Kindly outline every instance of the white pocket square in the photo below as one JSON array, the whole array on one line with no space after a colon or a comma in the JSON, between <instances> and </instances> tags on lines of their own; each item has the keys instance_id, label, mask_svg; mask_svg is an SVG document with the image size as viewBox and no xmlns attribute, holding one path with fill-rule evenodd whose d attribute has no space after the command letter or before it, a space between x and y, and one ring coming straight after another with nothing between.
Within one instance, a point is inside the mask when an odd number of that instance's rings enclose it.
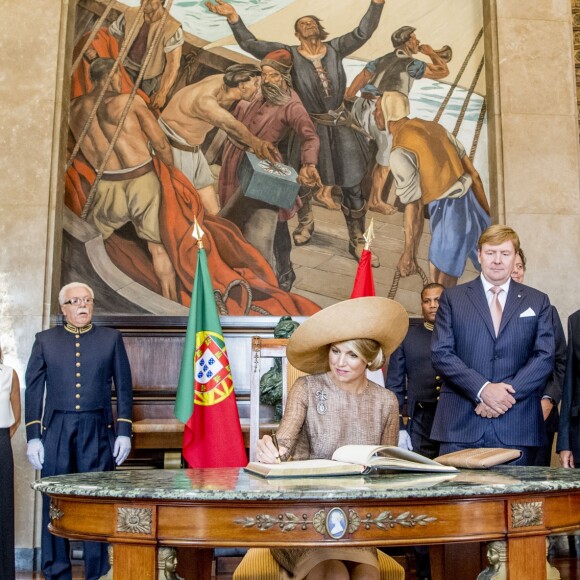
<instances>
[{"instance_id":1,"label":"white pocket square","mask_svg":"<svg viewBox=\"0 0 580 580\"><path fill-rule=\"evenodd\" d=\"M523 317L529 317L536 316L536 314L532 308L530 306L529 308L520 314L520 318Z\"/></svg>"}]
</instances>

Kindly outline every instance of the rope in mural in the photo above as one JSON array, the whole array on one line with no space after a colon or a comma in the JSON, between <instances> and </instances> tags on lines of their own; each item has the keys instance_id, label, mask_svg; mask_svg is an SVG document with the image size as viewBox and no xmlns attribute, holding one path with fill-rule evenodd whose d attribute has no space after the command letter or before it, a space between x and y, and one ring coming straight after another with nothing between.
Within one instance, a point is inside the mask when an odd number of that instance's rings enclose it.
<instances>
[{"instance_id":1,"label":"rope in mural","mask_svg":"<svg viewBox=\"0 0 580 580\"><path fill-rule=\"evenodd\" d=\"M111 81L128 52L138 32L138 28L139 18L142 14L144 9L144 5L140 5L138 12L137 17L127 35L118 57L115 62L104 83L102 91L100 92L82 131L68 160L65 167L65 172L69 170L73 163L90 128L98 110L107 91Z\"/></svg>"},{"instance_id":2,"label":"rope in mural","mask_svg":"<svg viewBox=\"0 0 580 580\"><path fill-rule=\"evenodd\" d=\"M481 73L483 69L484 61L483 56L473 79L463 103L462 107L457 119L456 124L453 131L453 135L456 137L457 136L470 100Z\"/></svg>"},{"instance_id":3,"label":"rope in mural","mask_svg":"<svg viewBox=\"0 0 580 580\"><path fill-rule=\"evenodd\" d=\"M470 160L473 161L476 151L481 131L487 108L486 98L484 97L481 108L475 131L471 149L469 156Z\"/></svg>"},{"instance_id":4,"label":"rope in mural","mask_svg":"<svg viewBox=\"0 0 580 580\"><path fill-rule=\"evenodd\" d=\"M168 0L160 25L147 52L138 76L135 82L128 99L125 105L115 132L99 168L98 168L95 180L93 183L86 202L81 214L81 218L85 220L92 205L97 188L102 176L107 163L113 151L121 132L122 128L141 83L151 58L159 43L173 0Z\"/></svg>"},{"instance_id":5,"label":"rope in mural","mask_svg":"<svg viewBox=\"0 0 580 580\"><path fill-rule=\"evenodd\" d=\"M436 115L433 120L438 123L455 89L458 85L461 78L477 46L483 35L483 27L479 32L470 50L467 54L460 69L457 74Z\"/></svg>"}]
</instances>

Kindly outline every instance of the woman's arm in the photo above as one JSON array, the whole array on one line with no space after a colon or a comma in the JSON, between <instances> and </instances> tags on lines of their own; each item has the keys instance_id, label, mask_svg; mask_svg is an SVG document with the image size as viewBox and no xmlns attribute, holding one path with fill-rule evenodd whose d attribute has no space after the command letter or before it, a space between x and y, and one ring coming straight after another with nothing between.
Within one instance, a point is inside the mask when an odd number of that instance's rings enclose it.
<instances>
[{"instance_id":1,"label":"woman's arm","mask_svg":"<svg viewBox=\"0 0 580 580\"><path fill-rule=\"evenodd\" d=\"M15 434L21 422L21 408L20 385L18 377L15 371L13 370L11 390L10 397L10 401L15 421L10 428L10 439Z\"/></svg>"}]
</instances>

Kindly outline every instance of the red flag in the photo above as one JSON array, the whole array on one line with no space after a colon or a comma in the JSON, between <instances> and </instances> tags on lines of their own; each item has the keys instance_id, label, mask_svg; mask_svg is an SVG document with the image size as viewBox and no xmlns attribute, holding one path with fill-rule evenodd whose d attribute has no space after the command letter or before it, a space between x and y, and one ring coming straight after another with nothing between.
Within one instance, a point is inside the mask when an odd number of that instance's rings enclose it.
<instances>
[{"instance_id":1,"label":"red flag","mask_svg":"<svg viewBox=\"0 0 580 580\"><path fill-rule=\"evenodd\" d=\"M370 250L364 249L359 260L359 262L350 298L355 298L371 296L375 296L375 289L371 263L372 259L372 254Z\"/></svg>"}]
</instances>

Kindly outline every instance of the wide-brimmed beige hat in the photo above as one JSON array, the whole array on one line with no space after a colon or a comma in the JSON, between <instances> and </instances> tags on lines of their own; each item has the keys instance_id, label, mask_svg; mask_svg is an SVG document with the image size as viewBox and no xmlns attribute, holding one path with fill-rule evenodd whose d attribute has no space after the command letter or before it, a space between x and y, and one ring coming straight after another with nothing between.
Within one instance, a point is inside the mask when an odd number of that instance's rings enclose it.
<instances>
[{"instance_id":1,"label":"wide-brimmed beige hat","mask_svg":"<svg viewBox=\"0 0 580 580\"><path fill-rule=\"evenodd\" d=\"M383 297L364 297L342 301L323 309L312 316L297 328L290 338L287 347L287 359L295 368L310 374L322 373L329 370L328 357L329 345L353 339L373 339L379 343L385 356L391 354L403 340L408 330L409 322L407 313L403 306L397 302Z\"/></svg>"}]
</instances>

